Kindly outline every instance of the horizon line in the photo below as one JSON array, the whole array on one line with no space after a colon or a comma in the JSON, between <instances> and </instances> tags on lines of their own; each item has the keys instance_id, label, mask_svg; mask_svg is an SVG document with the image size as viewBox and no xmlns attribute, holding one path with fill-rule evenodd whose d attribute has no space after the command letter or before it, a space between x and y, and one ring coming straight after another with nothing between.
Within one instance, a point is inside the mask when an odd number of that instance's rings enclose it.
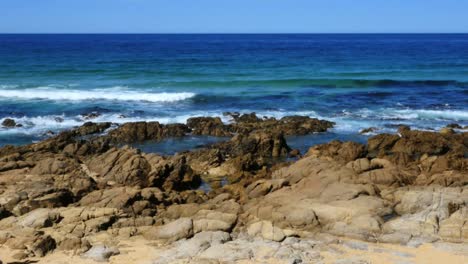
<instances>
[{"instance_id":1,"label":"horizon line","mask_svg":"<svg viewBox=\"0 0 468 264\"><path fill-rule=\"evenodd\" d=\"M6 34L14 35L31 34L44 35L48 34L51 35L56 34L81 35L90 34L88 35L96 34L94 35L100 34L104 35L105 34L109 35L114 34L139 35L313 35L311 34L320 35L333 35L331 34L340 35L363 34L376 35L381 34L379 35L404 34L447 34L468 34L468 32L225 32L227 33L219 32L0 32L1 35L8 35Z\"/></svg>"}]
</instances>

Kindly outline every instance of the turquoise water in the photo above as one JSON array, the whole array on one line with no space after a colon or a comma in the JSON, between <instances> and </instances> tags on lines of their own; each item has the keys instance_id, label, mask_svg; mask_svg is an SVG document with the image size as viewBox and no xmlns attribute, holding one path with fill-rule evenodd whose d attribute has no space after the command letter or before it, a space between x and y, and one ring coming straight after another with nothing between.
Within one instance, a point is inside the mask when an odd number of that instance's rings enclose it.
<instances>
[{"instance_id":1,"label":"turquoise water","mask_svg":"<svg viewBox=\"0 0 468 264\"><path fill-rule=\"evenodd\" d=\"M141 120L155 120L163 123L182 122L193 116L221 116L225 111L256 112L260 115L280 117L295 114L306 115L335 121L338 125L325 137L352 138L363 128L378 127L380 132L394 131L397 124L406 124L419 129L437 129L449 123L468 125L468 35L393 35L0 35L0 119L13 118L24 127L9 129L0 127L0 145L29 143L42 138L47 131L58 131L79 125L86 121L82 115L93 112L100 114L94 121L110 121L120 123Z\"/></svg>"}]
</instances>

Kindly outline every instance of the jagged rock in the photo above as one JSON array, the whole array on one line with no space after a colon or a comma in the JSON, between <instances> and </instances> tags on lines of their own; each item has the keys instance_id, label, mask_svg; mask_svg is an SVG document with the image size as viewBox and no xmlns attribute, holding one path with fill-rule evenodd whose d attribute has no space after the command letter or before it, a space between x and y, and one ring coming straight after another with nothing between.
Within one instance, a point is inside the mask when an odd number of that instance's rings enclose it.
<instances>
[{"instance_id":1,"label":"jagged rock","mask_svg":"<svg viewBox=\"0 0 468 264\"><path fill-rule=\"evenodd\" d=\"M368 127L370 128L363 129L358 133L362 134L365 134L372 133L378 130L378 128L374 127Z\"/></svg>"},{"instance_id":2,"label":"jagged rock","mask_svg":"<svg viewBox=\"0 0 468 264\"><path fill-rule=\"evenodd\" d=\"M266 195L267 193L272 192L283 187L284 186L289 185L287 181L283 179L276 179L272 180L259 180L253 183L246 188L246 193L247 191L249 198L254 198Z\"/></svg>"},{"instance_id":3,"label":"jagged rock","mask_svg":"<svg viewBox=\"0 0 468 264\"><path fill-rule=\"evenodd\" d=\"M98 123L89 122L85 122L83 125L73 131L76 135L83 136L97 133L101 133L105 131L106 129L110 128L112 124L110 122Z\"/></svg>"},{"instance_id":4,"label":"jagged rock","mask_svg":"<svg viewBox=\"0 0 468 264\"><path fill-rule=\"evenodd\" d=\"M180 137L191 131L186 125L180 124L175 124L163 125L157 122L137 122L135 123L126 123L116 129L110 131L106 138L109 138L112 142L125 143L139 142L147 140L159 140L168 137Z\"/></svg>"},{"instance_id":5,"label":"jagged rock","mask_svg":"<svg viewBox=\"0 0 468 264\"><path fill-rule=\"evenodd\" d=\"M30 249L33 252L34 256L41 257L45 256L47 253L55 249L56 247L56 243L54 239L50 236L46 235L47 236L40 236L38 237L34 240Z\"/></svg>"},{"instance_id":6,"label":"jagged rock","mask_svg":"<svg viewBox=\"0 0 468 264\"><path fill-rule=\"evenodd\" d=\"M140 189L133 187L120 187L104 190L97 190L88 194L81 199L78 203L81 206L103 207L112 208L123 209L132 205L137 199L140 195Z\"/></svg>"},{"instance_id":7,"label":"jagged rock","mask_svg":"<svg viewBox=\"0 0 468 264\"><path fill-rule=\"evenodd\" d=\"M365 151L365 146L361 144L353 142L342 142L335 140L327 144L324 144L313 147L308 151L307 155L317 157L329 157L341 162L346 163L353 161L364 156L366 152Z\"/></svg>"},{"instance_id":8,"label":"jagged rock","mask_svg":"<svg viewBox=\"0 0 468 264\"><path fill-rule=\"evenodd\" d=\"M228 126L224 125L222 121L219 117L196 117L187 119L187 126L192 129L192 133L196 135L208 135L220 137L229 137L233 135L229 131Z\"/></svg>"},{"instance_id":9,"label":"jagged rock","mask_svg":"<svg viewBox=\"0 0 468 264\"><path fill-rule=\"evenodd\" d=\"M135 150L131 149L119 149L113 148L108 151L89 160L86 165L90 171L97 174L96 177L105 182L116 182L114 183L130 186L148 186L148 175L151 170L151 166L143 156Z\"/></svg>"}]
</instances>

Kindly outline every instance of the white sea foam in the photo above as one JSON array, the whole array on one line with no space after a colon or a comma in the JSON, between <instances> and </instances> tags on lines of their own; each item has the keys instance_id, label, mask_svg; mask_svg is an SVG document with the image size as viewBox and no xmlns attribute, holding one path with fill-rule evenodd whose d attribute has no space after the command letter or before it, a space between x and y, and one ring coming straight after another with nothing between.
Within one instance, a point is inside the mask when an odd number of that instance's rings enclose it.
<instances>
[{"instance_id":1,"label":"white sea foam","mask_svg":"<svg viewBox=\"0 0 468 264\"><path fill-rule=\"evenodd\" d=\"M385 108L380 109L362 109L358 111L354 112L350 112L344 111L342 116L347 117L358 119L377 120L423 120L446 121L468 121L468 111L462 110L453 110L449 109L439 110L417 109L405 109Z\"/></svg>"},{"instance_id":2,"label":"white sea foam","mask_svg":"<svg viewBox=\"0 0 468 264\"><path fill-rule=\"evenodd\" d=\"M130 91L116 87L112 89L79 90L59 89L47 87L42 87L31 89L7 89L0 87L0 97L8 98L29 99L42 99L59 101L63 100L74 101L99 100L133 101L162 102L170 102L179 101L191 98L195 96L195 93L187 92L167 93L169 92L154 93L138 91Z\"/></svg>"},{"instance_id":3,"label":"white sea foam","mask_svg":"<svg viewBox=\"0 0 468 264\"><path fill-rule=\"evenodd\" d=\"M79 126L88 121L97 122L104 122L121 123L145 121L156 121L163 124L178 123L185 123L189 118L205 116L220 117L226 124L232 121L229 116L224 116L218 111L193 111L186 114L180 114L172 116L140 116L124 117L120 114L116 113L109 114L105 113L93 119L87 120L79 115L75 116L53 115L29 117L25 116L20 118L14 117L4 117L7 118L13 118L17 124L21 124L23 127L9 128L2 128L0 125L0 133L5 134L13 134L17 133L28 134L40 134L49 131L61 130ZM261 117L263 116L279 118L289 115L301 115L316 116L316 113L312 111L285 112L281 111L266 111L264 112L258 112L257 116ZM246 110L241 112L241 114L253 112ZM4 119L3 117L0 122Z\"/></svg>"},{"instance_id":4,"label":"white sea foam","mask_svg":"<svg viewBox=\"0 0 468 264\"><path fill-rule=\"evenodd\" d=\"M445 120L464 121L468 121L468 111L458 110L397 110L393 111L402 119L426 119Z\"/></svg>"},{"instance_id":5,"label":"white sea foam","mask_svg":"<svg viewBox=\"0 0 468 264\"><path fill-rule=\"evenodd\" d=\"M372 110L366 109L352 113L352 112L337 116L332 117L322 116L313 111L287 111L280 109L279 110L263 111L257 111L257 116L261 117L265 116L279 118L290 115L303 115L333 121L337 125L331 130L340 133L356 133L365 128L374 127L379 128L378 132L393 132L396 128L398 124L406 124L419 129L433 128L437 129L444 126L449 122L458 122L463 125L468 123L468 112L459 110L410 110L388 109ZM22 134L39 135L45 133L50 130L57 131L82 125L85 121L121 123L144 121L157 121L164 124L175 123L186 123L187 119L194 117L206 116L221 117L224 123L233 122L229 116L223 116L219 110L205 111L200 110L187 113L180 113L168 116L147 115L124 117L118 113L104 113L96 118L89 120L85 120L81 115L73 116L55 115L14 118L18 124L22 124L23 127L9 129L0 127L0 134ZM247 109L239 112L241 114L250 113L254 111ZM395 128L388 125L395 124Z\"/></svg>"}]
</instances>

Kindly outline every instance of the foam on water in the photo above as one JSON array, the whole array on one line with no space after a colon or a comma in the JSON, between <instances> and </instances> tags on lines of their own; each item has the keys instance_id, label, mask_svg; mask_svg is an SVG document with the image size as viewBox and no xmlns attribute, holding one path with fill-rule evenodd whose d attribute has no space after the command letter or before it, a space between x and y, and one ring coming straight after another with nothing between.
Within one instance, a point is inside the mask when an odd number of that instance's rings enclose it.
<instances>
[{"instance_id":1,"label":"foam on water","mask_svg":"<svg viewBox=\"0 0 468 264\"><path fill-rule=\"evenodd\" d=\"M456 110L424 110L420 109L418 110L413 110L407 109L409 110L395 110L394 112L399 118L404 119L412 119L443 120L464 121L468 121L468 111Z\"/></svg>"},{"instance_id":2,"label":"foam on water","mask_svg":"<svg viewBox=\"0 0 468 264\"><path fill-rule=\"evenodd\" d=\"M172 102L184 100L194 97L196 93L187 92L167 93L169 92L153 93L138 91L130 91L116 87L109 89L79 90L58 89L49 87L42 87L27 89L6 89L4 87L0 89L0 98L9 98L24 99L28 100L33 99L42 99L58 101L64 100L71 101L102 100L129 101L163 102Z\"/></svg>"},{"instance_id":3,"label":"foam on water","mask_svg":"<svg viewBox=\"0 0 468 264\"><path fill-rule=\"evenodd\" d=\"M191 113L169 116L159 116L155 115L124 117L118 113L104 114L92 119L86 119L82 116L49 115L45 116L27 117L27 116L18 118L14 117L4 117L7 118L13 118L17 124L21 124L23 127L7 128L0 127L0 134L13 134L18 133L34 135L44 133L50 130L54 131L66 129L79 126L89 121L96 122L110 122L120 124L129 122L133 122L148 121L146 122L156 121L163 124L178 123L185 123L189 118L207 116L216 117L220 117L224 123L228 123L232 122L231 117L222 115L219 111L195 111ZM256 114L260 117L264 116L269 117L281 118L290 115L298 115L317 116L316 112L310 111L283 112L281 111L267 111L263 112L259 112ZM242 114L251 113L252 111L244 110L246 111L239 112ZM1 121L5 119L0 119Z\"/></svg>"}]
</instances>

